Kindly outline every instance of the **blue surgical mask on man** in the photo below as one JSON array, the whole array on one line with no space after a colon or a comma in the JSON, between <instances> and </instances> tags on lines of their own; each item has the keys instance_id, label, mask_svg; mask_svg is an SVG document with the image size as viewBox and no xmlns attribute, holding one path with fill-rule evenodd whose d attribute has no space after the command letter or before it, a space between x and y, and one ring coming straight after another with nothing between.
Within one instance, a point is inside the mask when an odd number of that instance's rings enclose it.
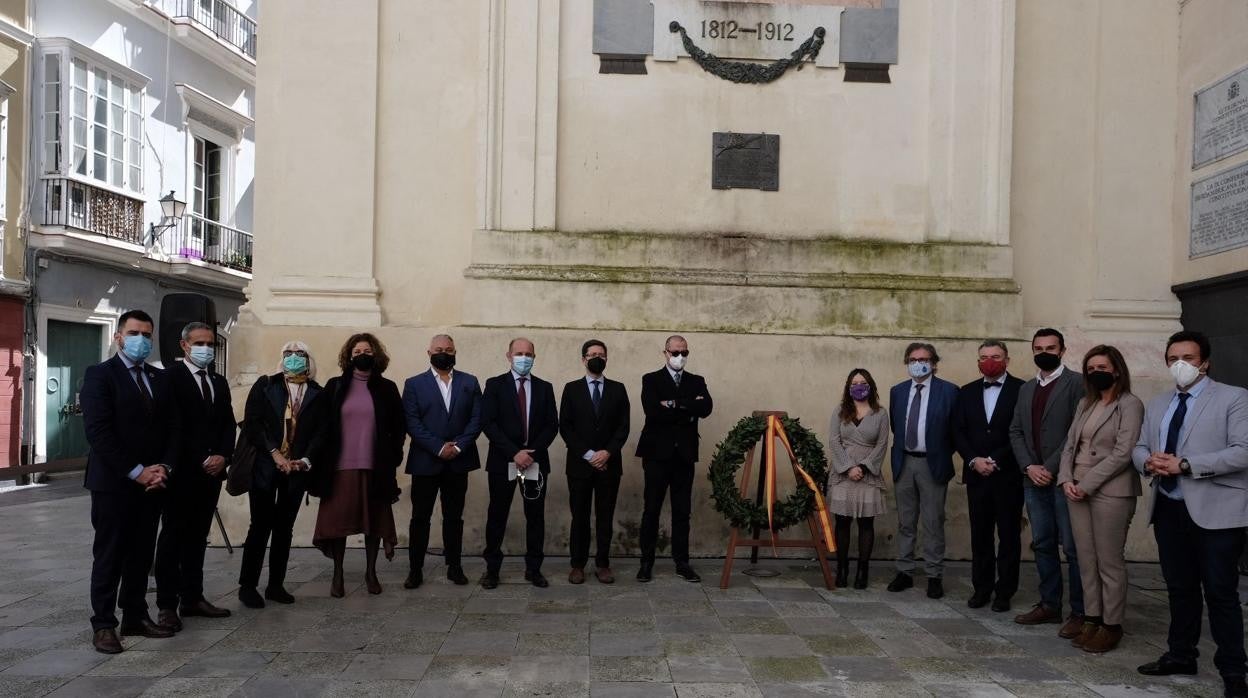
<instances>
[{"instance_id":1,"label":"blue surgical mask on man","mask_svg":"<svg viewBox=\"0 0 1248 698\"><path fill-rule=\"evenodd\" d=\"M144 362L150 356L152 348L152 342L150 338L140 334L135 335L126 335L123 339L123 346L122 350L131 361L138 363Z\"/></svg>"},{"instance_id":2,"label":"blue surgical mask on man","mask_svg":"<svg viewBox=\"0 0 1248 698\"><path fill-rule=\"evenodd\" d=\"M519 355L512 356L512 368L519 376L528 376L534 364L534 357Z\"/></svg>"},{"instance_id":3,"label":"blue surgical mask on man","mask_svg":"<svg viewBox=\"0 0 1248 698\"><path fill-rule=\"evenodd\" d=\"M200 368L207 368L212 364L215 358L215 349L211 346L196 345L191 347L188 356L189 360L196 366Z\"/></svg>"}]
</instances>

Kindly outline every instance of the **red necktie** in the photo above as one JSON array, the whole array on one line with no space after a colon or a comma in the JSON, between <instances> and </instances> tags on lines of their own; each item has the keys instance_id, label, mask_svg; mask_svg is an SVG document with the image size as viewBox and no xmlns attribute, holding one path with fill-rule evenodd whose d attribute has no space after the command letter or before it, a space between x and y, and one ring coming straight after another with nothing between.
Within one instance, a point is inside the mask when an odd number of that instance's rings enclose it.
<instances>
[{"instance_id":1,"label":"red necktie","mask_svg":"<svg viewBox=\"0 0 1248 698\"><path fill-rule=\"evenodd\" d=\"M518 380L517 393L517 403L523 429L524 438L524 442L527 446L528 427L527 418L527 398L525 388L526 377L521 376Z\"/></svg>"}]
</instances>

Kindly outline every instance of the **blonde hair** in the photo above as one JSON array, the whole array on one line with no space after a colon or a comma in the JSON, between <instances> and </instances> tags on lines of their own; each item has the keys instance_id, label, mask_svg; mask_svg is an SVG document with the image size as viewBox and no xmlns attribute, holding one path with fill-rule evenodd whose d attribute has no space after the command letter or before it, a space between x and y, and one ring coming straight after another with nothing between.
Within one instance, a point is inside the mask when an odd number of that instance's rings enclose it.
<instances>
[{"instance_id":1,"label":"blonde hair","mask_svg":"<svg viewBox=\"0 0 1248 698\"><path fill-rule=\"evenodd\" d=\"M280 350L277 366L277 372L282 374L286 373L283 362L285 351L302 351L307 354L308 364L308 368L305 374L309 380L315 380L317 371L316 363L309 346L304 342L300 340L292 340L283 344Z\"/></svg>"}]
</instances>

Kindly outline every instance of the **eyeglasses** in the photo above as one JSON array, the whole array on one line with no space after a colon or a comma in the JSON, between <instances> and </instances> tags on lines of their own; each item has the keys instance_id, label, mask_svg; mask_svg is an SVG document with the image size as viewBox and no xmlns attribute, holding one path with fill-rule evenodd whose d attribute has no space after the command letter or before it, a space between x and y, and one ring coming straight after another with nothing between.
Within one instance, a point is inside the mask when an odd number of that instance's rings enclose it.
<instances>
[{"instance_id":1,"label":"eyeglasses","mask_svg":"<svg viewBox=\"0 0 1248 698\"><path fill-rule=\"evenodd\" d=\"M924 358L910 358L906 360L907 364L919 363L924 364L930 364L932 359Z\"/></svg>"},{"instance_id":2,"label":"eyeglasses","mask_svg":"<svg viewBox=\"0 0 1248 698\"><path fill-rule=\"evenodd\" d=\"M674 356L686 357L690 354L689 350L673 351L665 350L669 355Z\"/></svg>"},{"instance_id":3,"label":"eyeglasses","mask_svg":"<svg viewBox=\"0 0 1248 698\"><path fill-rule=\"evenodd\" d=\"M294 355L302 356L306 358L309 354L305 351L301 350L283 350L283 357Z\"/></svg>"}]
</instances>

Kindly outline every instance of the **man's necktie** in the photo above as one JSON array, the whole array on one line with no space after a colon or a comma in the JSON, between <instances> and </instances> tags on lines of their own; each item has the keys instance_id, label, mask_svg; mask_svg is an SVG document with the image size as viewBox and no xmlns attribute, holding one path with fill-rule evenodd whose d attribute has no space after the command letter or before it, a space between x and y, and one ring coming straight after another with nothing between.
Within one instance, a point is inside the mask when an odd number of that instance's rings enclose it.
<instances>
[{"instance_id":1,"label":"man's necktie","mask_svg":"<svg viewBox=\"0 0 1248 698\"><path fill-rule=\"evenodd\" d=\"M1187 404L1190 394L1178 392L1179 404L1172 416L1168 428L1164 452L1173 455L1177 455L1177 444L1187 410ZM1178 485L1177 476L1169 475L1160 479L1160 487L1167 492L1173 492Z\"/></svg>"},{"instance_id":2,"label":"man's necktie","mask_svg":"<svg viewBox=\"0 0 1248 698\"><path fill-rule=\"evenodd\" d=\"M598 379L597 380L592 381L592 388L591 397L595 413L595 415L599 413L602 396L601 391L601 383Z\"/></svg>"},{"instance_id":3,"label":"man's necktie","mask_svg":"<svg viewBox=\"0 0 1248 698\"><path fill-rule=\"evenodd\" d=\"M985 389L990 388L1000 388L1002 383L995 381L987 381L983 383Z\"/></svg>"},{"instance_id":4,"label":"man's necktie","mask_svg":"<svg viewBox=\"0 0 1248 698\"><path fill-rule=\"evenodd\" d=\"M922 400L921 395L921 391L926 387L923 384L915 385L915 393L911 401L906 422L905 442L906 450L917 451L918 443L918 425Z\"/></svg>"},{"instance_id":5,"label":"man's necktie","mask_svg":"<svg viewBox=\"0 0 1248 698\"><path fill-rule=\"evenodd\" d=\"M526 377L522 376L518 378L517 397L517 402L522 424L524 441L527 445L528 430L527 413L527 397L525 387Z\"/></svg>"},{"instance_id":6,"label":"man's necktie","mask_svg":"<svg viewBox=\"0 0 1248 698\"><path fill-rule=\"evenodd\" d=\"M153 407L153 397L145 381L143 374L143 365L136 365L131 368L145 409L150 412Z\"/></svg>"},{"instance_id":7,"label":"man's necktie","mask_svg":"<svg viewBox=\"0 0 1248 698\"><path fill-rule=\"evenodd\" d=\"M683 375L683 371L679 371L674 374L674 382L676 387L679 388Z\"/></svg>"},{"instance_id":8,"label":"man's necktie","mask_svg":"<svg viewBox=\"0 0 1248 698\"><path fill-rule=\"evenodd\" d=\"M212 403L212 393L209 385L207 381L206 371L203 368L195 372L198 377L199 387L204 401L207 406L211 407Z\"/></svg>"}]
</instances>

